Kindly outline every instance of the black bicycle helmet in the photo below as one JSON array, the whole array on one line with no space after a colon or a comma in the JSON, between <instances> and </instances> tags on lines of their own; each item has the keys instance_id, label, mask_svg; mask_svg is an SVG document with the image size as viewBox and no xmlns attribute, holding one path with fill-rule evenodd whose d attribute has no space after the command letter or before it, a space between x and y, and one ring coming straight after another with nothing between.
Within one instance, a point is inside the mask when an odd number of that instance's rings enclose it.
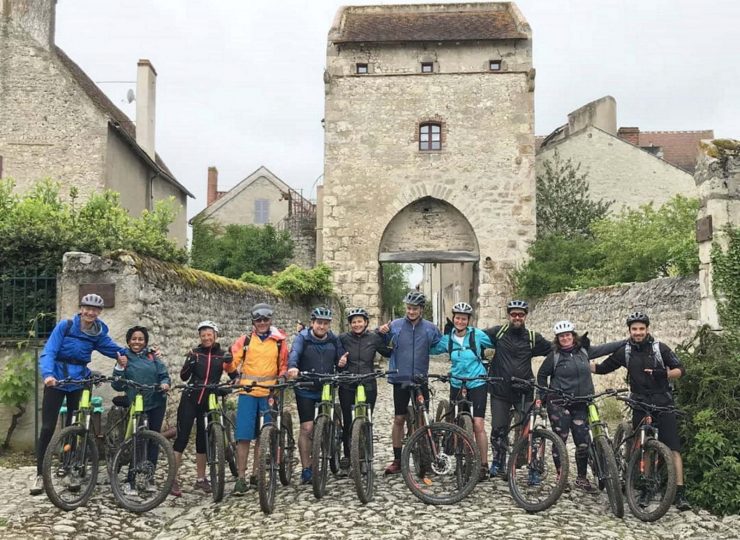
<instances>
[{"instance_id":1,"label":"black bicycle helmet","mask_svg":"<svg viewBox=\"0 0 740 540\"><path fill-rule=\"evenodd\" d=\"M521 300L511 300L507 305L507 313L515 309L519 309L522 310L526 313L528 313L528 302Z\"/></svg>"},{"instance_id":2,"label":"black bicycle helmet","mask_svg":"<svg viewBox=\"0 0 740 540\"><path fill-rule=\"evenodd\" d=\"M348 310L347 316L347 320L350 321L353 317L358 316L362 316L367 322L369 319L369 315L367 311L363 308L352 308Z\"/></svg>"},{"instance_id":3,"label":"black bicycle helmet","mask_svg":"<svg viewBox=\"0 0 740 540\"><path fill-rule=\"evenodd\" d=\"M628 316L626 320L626 324L628 327L632 324L637 322L642 323L649 327L650 321L649 317L645 313L639 312L634 312Z\"/></svg>"},{"instance_id":4,"label":"black bicycle helmet","mask_svg":"<svg viewBox=\"0 0 740 540\"><path fill-rule=\"evenodd\" d=\"M471 305L465 302L460 302L455 304L452 308L452 315L457 314L472 315L473 309Z\"/></svg>"},{"instance_id":5,"label":"black bicycle helmet","mask_svg":"<svg viewBox=\"0 0 740 540\"><path fill-rule=\"evenodd\" d=\"M418 291L413 290L408 292L404 298L403 301L404 304L418 306L423 307L426 302L426 296L422 293Z\"/></svg>"},{"instance_id":6,"label":"black bicycle helmet","mask_svg":"<svg viewBox=\"0 0 740 540\"><path fill-rule=\"evenodd\" d=\"M311 313L311 320L325 320L332 321L332 312L329 308L323 307L315 307Z\"/></svg>"},{"instance_id":7,"label":"black bicycle helmet","mask_svg":"<svg viewBox=\"0 0 740 540\"><path fill-rule=\"evenodd\" d=\"M266 318L271 319L273 316L273 308L269 304L263 303L258 303L253 306L251 310L251 318L254 320L260 318Z\"/></svg>"}]
</instances>

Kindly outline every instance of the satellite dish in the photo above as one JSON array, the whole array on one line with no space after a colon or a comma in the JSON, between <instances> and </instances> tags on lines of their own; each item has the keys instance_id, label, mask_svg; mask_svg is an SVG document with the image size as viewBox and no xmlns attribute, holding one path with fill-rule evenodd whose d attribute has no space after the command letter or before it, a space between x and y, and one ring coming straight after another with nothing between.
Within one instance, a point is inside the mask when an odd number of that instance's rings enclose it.
<instances>
[{"instance_id":1,"label":"satellite dish","mask_svg":"<svg viewBox=\"0 0 740 540\"><path fill-rule=\"evenodd\" d=\"M131 102L135 101L135 95L133 89L128 89L126 96L126 99L128 103L133 103Z\"/></svg>"}]
</instances>

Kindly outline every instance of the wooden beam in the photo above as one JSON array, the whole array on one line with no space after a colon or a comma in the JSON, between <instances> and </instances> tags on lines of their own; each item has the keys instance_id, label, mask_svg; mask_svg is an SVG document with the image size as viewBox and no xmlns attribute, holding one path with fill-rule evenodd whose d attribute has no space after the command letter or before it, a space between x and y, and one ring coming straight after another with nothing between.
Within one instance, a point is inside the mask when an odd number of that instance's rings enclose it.
<instances>
[{"instance_id":1,"label":"wooden beam","mask_svg":"<svg viewBox=\"0 0 740 540\"><path fill-rule=\"evenodd\" d=\"M475 252L465 251L420 251L416 252L381 252L379 255L379 262L414 263L443 263L466 262L478 262L480 258L479 254Z\"/></svg>"}]
</instances>

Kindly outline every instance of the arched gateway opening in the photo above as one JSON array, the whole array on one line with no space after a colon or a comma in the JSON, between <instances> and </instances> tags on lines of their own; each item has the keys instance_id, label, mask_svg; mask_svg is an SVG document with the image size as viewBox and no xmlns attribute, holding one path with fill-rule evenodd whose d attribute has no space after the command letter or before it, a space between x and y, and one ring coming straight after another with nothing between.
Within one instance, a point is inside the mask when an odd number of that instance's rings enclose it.
<instances>
[{"instance_id":1,"label":"arched gateway opening","mask_svg":"<svg viewBox=\"0 0 740 540\"><path fill-rule=\"evenodd\" d=\"M480 257L478 242L474 231L468 220L457 208L442 200L431 197L423 197L401 209L391 220L385 228L379 246L378 260L381 266L380 285L383 286L383 267L389 263L411 263L421 265L423 270L420 282L410 284L419 287L430 299L431 310L428 314L435 323L442 326L454 302L465 301L477 308L478 265ZM383 317L399 316L390 312L390 306L382 305Z\"/></svg>"}]
</instances>

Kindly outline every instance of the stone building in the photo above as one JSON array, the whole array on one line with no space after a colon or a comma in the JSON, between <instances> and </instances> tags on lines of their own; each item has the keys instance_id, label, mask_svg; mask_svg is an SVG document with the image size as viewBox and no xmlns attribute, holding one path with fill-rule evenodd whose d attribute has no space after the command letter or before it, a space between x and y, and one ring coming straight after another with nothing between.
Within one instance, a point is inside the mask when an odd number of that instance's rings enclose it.
<instances>
[{"instance_id":1,"label":"stone building","mask_svg":"<svg viewBox=\"0 0 740 540\"><path fill-rule=\"evenodd\" d=\"M260 225L271 224L279 229L288 231L294 242L294 256L290 261L304 267L313 267L315 263L316 242L315 238L316 208L314 203L304 197L264 166L261 166L228 191L218 191L218 171L216 167L209 167L207 181L207 206L190 220L190 224L197 220L216 222L222 225Z\"/></svg>"},{"instance_id":2,"label":"stone building","mask_svg":"<svg viewBox=\"0 0 740 540\"><path fill-rule=\"evenodd\" d=\"M317 258L333 268L336 287L349 305L365 305L376 317L383 262L410 262L471 265L473 280L469 300L478 307L478 323L484 325L500 318L510 289L505 277L526 255L526 249L535 234L532 34L529 25L513 2L340 7L329 33L325 77L325 156L324 183L319 195Z\"/></svg>"},{"instance_id":3,"label":"stone building","mask_svg":"<svg viewBox=\"0 0 740 540\"><path fill-rule=\"evenodd\" d=\"M156 72L149 60L139 60L137 68L137 126L115 106L75 62L66 55L54 42L56 0L2 0L0 4L0 178L13 178L19 191L27 191L38 179L51 178L67 186L76 186L83 201L92 193L108 189L121 193L121 205L134 215L153 208L155 202L172 196L182 208L170 229L170 235L184 245L186 238L186 223L187 198L194 196L177 181L155 150L155 112Z\"/></svg>"},{"instance_id":4,"label":"stone building","mask_svg":"<svg viewBox=\"0 0 740 540\"><path fill-rule=\"evenodd\" d=\"M602 198L615 201L612 210L618 210L623 207L635 208L649 202L661 205L677 194L692 197L698 196L692 175L699 153L699 141L704 137L712 138L713 134L711 130L693 132L640 132L639 128L617 128L616 101L612 96L607 96L587 104L568 115L568 123L558 128L546 137L539 139L536 161L537 174L542 174L545 161L553 159L556 151L562 159L571 159L575 163L581 163L581 172L588 172L590 191L594 199Z\"/></svg>"}]
</instances>

